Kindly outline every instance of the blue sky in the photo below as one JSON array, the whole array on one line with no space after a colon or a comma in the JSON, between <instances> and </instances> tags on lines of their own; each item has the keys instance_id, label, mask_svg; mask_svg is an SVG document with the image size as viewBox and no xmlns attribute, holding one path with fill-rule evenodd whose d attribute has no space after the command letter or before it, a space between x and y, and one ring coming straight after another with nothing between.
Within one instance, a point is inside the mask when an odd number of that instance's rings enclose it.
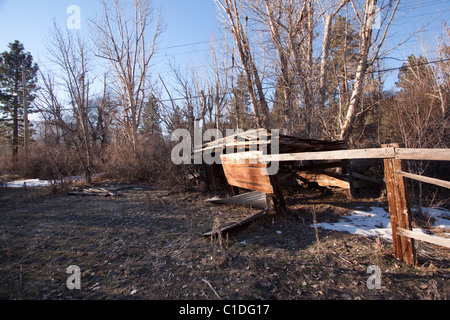
<instances>
[{"instance_id":1,"label":"blue sky","mask_svg":"<svg viewBox=\"0 0 450 320\"><path fill-rule=\"evenodd\" d=\"M7 44L17 39L24 44L26 50L31 52L36 61L45 60L45 40L55 20L61 26L66 26L66 20L71 15L65 12L70 5L79 5L81 16L81 31L88 33L87 19L95 18L96 14L101 14L102 8L99 1L87 0L0 0L0 26L2 31L0 35L0 52L7 50ZM157 54L160 58L164 56L185 58L194 51L201 53L208 48L207 42L217 23L216 14L216 6L212 0L153 0L153 5L156 10L161 9L164 22L166 26L165 32L159 41L161 51ZM195 45L184 45L195 43Z\"/></svg>"},{"instance_id":2,"label":"blue sky","mask_svg":"<svg viewBox=\"0 0 450 320\"><path fill-rule=\"evenodd\" d=\"M87 31L87 18L94 18L96 14L101 12L101 6L97 0L0 0L0 52L7 50L7 44L17 39L23 43L26 50L31 52L37 62L45 63L45 40L54 20L61 26L65 26L68 16L66 9L71 5L78 5L81 10L81 31ZM166 28L160 40L160 50L157 56L157 62L163 64L167 61L167 57L180 65L188 63L192 60L199 61L207 51L211 34L215 31L219 23L216 16L216 6L213 0L153 0L153 4L156 9L161 8ZM420 43L424 44L425 50L433 57L436 39L443 29L443 21L450 23L450 0L409 0L403 2L402 9L391 30L388 46L392 46L401 41L425 24L430 23L419 36L414 37L407 43L389 54L393 59L385 59L382 67L387 68L399 67L410 53L420 54L422 50ZM397 72L386 74L388 86L392 85L395 80Z\"/></svg>"}]
</instances>

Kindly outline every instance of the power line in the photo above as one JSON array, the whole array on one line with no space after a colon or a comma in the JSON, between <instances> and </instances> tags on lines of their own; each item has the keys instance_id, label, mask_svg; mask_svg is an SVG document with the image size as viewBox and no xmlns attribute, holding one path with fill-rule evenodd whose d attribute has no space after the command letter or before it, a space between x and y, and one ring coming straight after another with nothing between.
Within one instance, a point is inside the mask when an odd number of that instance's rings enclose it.
<instances>
[{"instance_id":1,"label":"power line","mask_svg":"<svg viewBox=\"0 0 450 320\"><path fill-rule=\"evenodd\" d=\"M200 42L195 42L183 44L168 46L160 48L158 49L163 50L169 49L182 47L195 45L202 44L207 44L211 42L212 41L202 41Z\"/></svg>"},{"instance_id":2,"label":"power line","mask_svg":"<svg viewBox=\"0 0 450 320\"><path fill-rule=\"evenodd\" d=\"M443 59L432 61L420 63L413 65L409 65L409 67L416 67L431 64L439 63L443 62L448 61L450 60L450 58L446 58L448 59ZM404 67L403 66L399 67L391 68L386 69L370 71L367 71L366 74L381 73L397 70L399 70ZM178 98L165 99L157 100L160 102L170 102L183 100L187 99L184 97L176 97ZM272 89L276 89L276 86L270 86L262 88L264 91ZM190 97L192 99L196 99L204 97L199 95L198 96L194 96ZM212 94L206 94L203 96L208 97L213 97L216 95ZM227 95L233 93L230 91L228 91L223 93L223 95ZM405 62L407 61L406 59Z\"/></svg>"},{"instance_id":3,"label":"power line","mask_svg":"<svg viewBox=\"0 0 450 320\"><path fill-rule=\"evenodd\" d=\"M450 57L445 59L441 59L432 61L418 63L413 65L408 65L408 67L417 67L425 65L440 63L450 61ZM403 64L402 66L378 70L367 71L366 74L383 73L402 69L404 66ZM161 103L168 102L181 101L186 99L186 97L175 97L177 98L159 99L157 100ZM205 97L214 97L216 94L205 94L203 95L191 96L190 99L197 99ZM394 57L384 57L381 59L392 59L397 60L403 62L407 62L408 60L401 59ZM262 88L265 92L267 90L276 89L276 86L269 86ZM63 107L59 109L63 111L74 110L71 108ZM224 95L228 95L234 92L230 91L227 91L222 94ZM97 96L101 93L97 93L93 96ZM88 108L91 109L91 107Z\"/></svg>"},{"instance_id":4,"label":"power line","mask_svg":"<svg viewBox=\"0 0 450 320\"><path fill-rule=\"evenodd\" d=\"M408 67L417 67L430 64L445 62L450 60L450 58L446 58L448 59L444 59L426 62L420 63L413 65L408 65ZM392 71L401 69L405 66L400 66L402 67L397 67L380 70L377 70L365 72L368 74L379 73Z\"/></svg>"},{"instance_id":5,"label":"power line","mask_svg":"<svg viewBox=\"0 0 450 320\"><path fill-rule=\"evenodd\" d=\"M412 65L408 65L408 67L417 67L421 66L426 65L450 61L450 57L446 59L442 59L433 61L419 63ZM366 74L382 73L397 70L399 70L405 66L400 66L402 67L397 67L384 69L380 70L367 71ZM174 98L162 99L158 99L158 102L163 103L168 102L181 101L186 99L186 97L176 97ZM193 99L197 99L205 97L213 97L217 95L213 94L205 94L203 95L191 96L188 98ZM269 86L262 88L265 91L278 88L276 87L278 86ZM226 91L221 94L224 95L228 95L234 93L231 91ZM64 111L71 110L73 109L70 108L63 108L59 109ZM405 62L407 61L406 59Z\"/></svg>"}]
</instances>

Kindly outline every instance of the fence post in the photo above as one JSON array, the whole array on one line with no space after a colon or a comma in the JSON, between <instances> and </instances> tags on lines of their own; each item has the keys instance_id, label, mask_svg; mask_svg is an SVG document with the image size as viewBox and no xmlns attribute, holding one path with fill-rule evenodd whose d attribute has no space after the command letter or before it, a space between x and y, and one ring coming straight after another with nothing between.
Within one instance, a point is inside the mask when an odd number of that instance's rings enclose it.
<instances>
[{"instance_id":1,"label":"fence post","mask_svg":"<svg viewBox=\"0 0 450 320\"><path fill-rule=\"evenodd\" d=\"M412 265L416 265L416 251L414 245L414 239L404 236L400 236L397 232L397 228L402 228L407 230L411 230L411 222L410 209L406 194L406 185L403 177L396 173L398 171L404 171L405 161L393 158L388 159L384 159L385 175L385 179L389 208L389 212L391 221L394 255L396 258L408 264ZM398 148L400 144L383 144L382 148Z\"/></svg>"}]
</instances>

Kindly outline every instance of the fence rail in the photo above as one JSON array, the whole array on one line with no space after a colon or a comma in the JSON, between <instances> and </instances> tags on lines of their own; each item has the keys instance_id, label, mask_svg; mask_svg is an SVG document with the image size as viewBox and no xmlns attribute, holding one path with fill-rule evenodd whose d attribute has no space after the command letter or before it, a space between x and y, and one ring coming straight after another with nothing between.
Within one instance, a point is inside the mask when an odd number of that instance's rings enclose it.
<instances>
[{"instance_id":1,"label":"fence rail","mask_svg":"<svg viewBox=\"0 0 450 320\"><path fill-rule=\"evenodd\" d=\"M436 185L450 189L450 182L445 180L438 179L424 176L410 173L402 171L398 171L395 173L404 177L412 179L430 184L432 184Z\"/></svg>"},{"instance_id":2,"label":"fence rail","mask_svg":"<svg viewBox=\"0 0 450 320\"><path fill-rule=\"evenodd\" d=\"M395 147L384 147L380 148L361 149L349 150L322 151L316 152L290 153L270 155L263 155L259 157L259 160L264 161L289 161L312 160L326 160L359 159L388 159L411 160L429 160L450 161L450 149L405 148Z\"/></svg>"},{"instance_id":3,"label":"fence rail","mask_svg":"<svg viewBox=\"0 0 450 320\"><path fill-rule=\"evenodd\" d=\"M396 232L402 236L404 236L420 240L449 248L450 248L450 239L427 234L419 233L414 231L408 230L402 228L398 228Z\"/></svg>"}]
</instances>

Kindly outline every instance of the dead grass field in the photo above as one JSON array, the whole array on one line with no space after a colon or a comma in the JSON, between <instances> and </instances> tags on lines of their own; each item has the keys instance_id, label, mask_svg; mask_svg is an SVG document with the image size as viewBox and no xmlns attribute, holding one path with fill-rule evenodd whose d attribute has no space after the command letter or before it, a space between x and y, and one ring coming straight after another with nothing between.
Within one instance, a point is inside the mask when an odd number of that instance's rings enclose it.
<instances>
[{"instance_id":1,"label":"dead grass field","mask_svg":"<svg viewBox=\"0 0 450 320\"><path fill-rule=\"evenodd\" d=\"M0 298L5 299L449 299L450 250L418 241L418 267L411 267L401 264L392 257L392 244L385 241L346 233L313 228L313 211L317 222L336 221L354 207L373 205L375 199L348 201L344 195L300 190L286 192L286 197L289 213L281 216L269 215L247 226L228 233L222 240L202 237L201 233L211 229L216 218L223 223L244 214L257 212L248 208L208 204L203 201L212 195L196 191L179 192L142 185L122 189L116 198L93 196L75 197L63 192L52 194L47 188L31 189L0 189ZM67 268L71 265L78 265L81 271L81 290L70 290L66 288ZM367 289L367 267L373 264L381 267L381 289Z\"/></svg>"}]
</instances>

